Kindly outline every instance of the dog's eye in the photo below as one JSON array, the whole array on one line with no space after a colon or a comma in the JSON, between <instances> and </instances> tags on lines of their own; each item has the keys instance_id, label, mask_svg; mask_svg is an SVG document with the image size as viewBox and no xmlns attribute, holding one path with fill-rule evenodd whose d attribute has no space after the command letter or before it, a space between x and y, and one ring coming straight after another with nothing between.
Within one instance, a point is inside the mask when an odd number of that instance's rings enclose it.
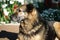
<instances>
[{"instance_id":1,"label":"dog's eye","mask_svg":"<svg viewBox=\"0 0 60 40\"><path fill-rule=\"evenodd\" d=\"M19 12L21 12L21 10L19 9L16 10Z\"/></svg>"},{"instance_id":2,"label":"dog's eye","mask_svg":"<svg viewBox=\"0 0 60 40\"><path fill-rule=\"evenodd\" d=\"M21 12L21 10L17 10L20 12Z\"/></svg>"}]
</instances>

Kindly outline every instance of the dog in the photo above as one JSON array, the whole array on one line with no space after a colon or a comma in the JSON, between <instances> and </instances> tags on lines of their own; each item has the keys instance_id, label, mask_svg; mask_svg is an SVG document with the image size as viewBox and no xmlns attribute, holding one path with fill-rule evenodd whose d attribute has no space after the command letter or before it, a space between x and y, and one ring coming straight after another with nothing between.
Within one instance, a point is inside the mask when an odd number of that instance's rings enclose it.
<instances>
[{"instance_id":1,"label":"dog","mask_svg":"<svg viewBox=\"0 0 60 40\"><path fill-rule=\"evenodd\" d=\"M58 37L59 37L58 33L57 32L55 29L57 28L53 27L53 24L51 27L50 23L49 23L42 18L37 10L33 5L34 4L25 4L17 8L15 13L10 16L11 20L12 21L20 23L20 28L19 29L20 31L18 35L18 39L21 40L55 40L55 38L57 37L58 34ZM56 36L56 32L57 34Z\"/></svg>"},{"instance_id":2,"label":"dog","mask_svg":"<svg viewBox=\"0 0 60 40\"><path fill-rule=\"evenodd\" d=\"M33 4L26 4L24 5L23 5L19 8L17 9L21 10L17 13L20 14L20 13L24 14L23 17L24 18L20 20L20 24L18 38L20 40L55 40L56 34L54 27L49 26L48 22L43 19L40 15L36 8L35 8Z\"/></svg>"}]
</instances>

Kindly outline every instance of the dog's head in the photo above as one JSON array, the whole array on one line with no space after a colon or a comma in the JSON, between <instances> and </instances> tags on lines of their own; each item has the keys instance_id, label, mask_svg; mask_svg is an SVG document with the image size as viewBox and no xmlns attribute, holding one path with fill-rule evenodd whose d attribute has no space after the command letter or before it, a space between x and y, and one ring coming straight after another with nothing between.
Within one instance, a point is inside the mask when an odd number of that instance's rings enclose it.
<instances>
[{"instance_id":1,"label":"dog's head","mask_svg":"<svg viewBox=\"0 0 60 40\"><path fill-rule=\"evenodd\" d=\"M28 5L23 5L18 8L17 11L18 15L20 15L20 16L25 18L21 20L28 19L31 21L34 21L35 20L37 16L37 12L33 5L34 4L26 4Z\"/></svg>"},{"instance_id":2,"label":"dog's head","mask_svg":"<svg viewBox=\"0 0 60 40\"><path fill-rule=\"evenodd\" d=\"M22 20L27 19L31 20L35 18L36 16L36 11L33 5L34 4L26 4L22 5L15 10L14 14L11 15L11 20L13 21L20 22Z\"/></svg>"}]
</instances>

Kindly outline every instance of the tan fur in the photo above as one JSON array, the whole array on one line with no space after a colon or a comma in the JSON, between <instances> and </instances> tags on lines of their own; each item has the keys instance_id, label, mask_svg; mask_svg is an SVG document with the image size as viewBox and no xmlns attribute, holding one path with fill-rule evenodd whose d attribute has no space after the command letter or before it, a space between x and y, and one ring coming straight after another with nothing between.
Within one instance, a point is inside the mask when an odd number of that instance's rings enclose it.
<instances>
[{"instance_id":1,"label":"tan fur","mask_svg":"<svg viewBox=\"0 0 60 40\"><path fill-rule=\"evenodd\" d=\"M44 32L46 35L45 31L45 28L44 27L40 28L43 30L41 31L37 34L35 35L31 33L35 32L34 33L44 24L41 24L37 26L34 28L33 27L34 22L37 21L38 23L38 19L37 10L35 8L32 10L33 11L28 13L27 11L26 15L27 14L25 18L28 18L26 20L22 21L21 21L20 25L21 25L23 29L20 29L24 34L20 33L18 36L19 40L45 40L45 37ZM21 6L20 8L22 11L22 7L26 7L25 6ZM25 33L27 35L24 35ZM25 9L24 8L24 10L25 10ZM33 29L32 30L32 28L33 28Z\"/></svg>"},{"instance_id":2,"label":"tan fur","mask_svg":"<svg viewBox=\"0 0 60 40\"><path fill-rule=\"evenodd\" d=\"M20 22L20 27L19 30L20 30L18 37L19 40L54 40L54 38L51 38L55 36L55 33L53 33L54 31L53 30L54 30L53 27L49 27L49 26L45 20L43 20L43 18L40 17L40 15L38 14L37 10L33 6L32 9L29 9L29 7L27 8L27 5L24 5L19 8L21 9L21 12L24 12L24 16L23 17L25 18ZM50 33L52 34L50 35ZM49 34L48 31L49 31ZM52 37L51 36L52 35ZM30 5L31 6L31 5ZM25 11L25 12L24 12ZM52 29L51 28L52 28ZM47 35L48 34L48 35ZM47 38L46 38L47 37Z\"/></svg>"},{"instance_id":3,"label":"tan fur","mask_svg":"<svg viewBox=\"0 0 60 40\"><path fill-rule=\"evenodd\" d=\"M60 22L55 22L53 25L57 34L57 35L60 39Z\"/></svg>"}]
</instances>

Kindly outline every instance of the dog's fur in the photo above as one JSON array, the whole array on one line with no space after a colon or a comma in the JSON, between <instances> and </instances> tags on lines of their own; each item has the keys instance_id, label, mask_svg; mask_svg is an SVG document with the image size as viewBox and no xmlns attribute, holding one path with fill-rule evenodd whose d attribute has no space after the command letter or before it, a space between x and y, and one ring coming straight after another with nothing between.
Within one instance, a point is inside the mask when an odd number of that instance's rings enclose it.
<instances>
[{"instance_id":1,"label":"dog's fur","mask_svg":"<svg viewBox=\"0 0 60 40\"><path fill-rule=\"evenodd\" d=\"M47 22L41 17L36 9L37 8L33 8L35 7L31 4L26 4L28 5L23 5L19 8L20 12L24 12L25 13L23 17L24 17L20 22L20 28L19 29L20 31L18 36L19 40L54 40L56 35L55 32L54 28L49 26Z\"/></svg>"},{"instance_id":2,"label":"dog's fur","mask_svg":"<svg viewBox=\"0 0 60 40\"><path fill-rule=\"evenodd\" d=\"M54 22L52 23L51 21L47 23L39 14L36 8L33 8L35 7L31 4L24 5L26 4L23 5L20 7L16 9L15 13L10 16L11 20L12 21L21 23L20 24L20 30L19 28L20 32L18 38L21 40L26 40L24 39L29 40L54 40L56 36L57 36L58 39L59 37L59 40L60 40L60 33L58 32L60 32L59 29L60 25L59 27L60 22L59 24L55 24ZM53 25L54 25L54 26L53 27ZM58 26L55 26L56 25ZM56 32L56 33L55 34L55 32ZM36 37L37 37L37 38L36 39ZM56 34L57 34L57 35L56 35Z\"/></svg>"}]
</instances>

